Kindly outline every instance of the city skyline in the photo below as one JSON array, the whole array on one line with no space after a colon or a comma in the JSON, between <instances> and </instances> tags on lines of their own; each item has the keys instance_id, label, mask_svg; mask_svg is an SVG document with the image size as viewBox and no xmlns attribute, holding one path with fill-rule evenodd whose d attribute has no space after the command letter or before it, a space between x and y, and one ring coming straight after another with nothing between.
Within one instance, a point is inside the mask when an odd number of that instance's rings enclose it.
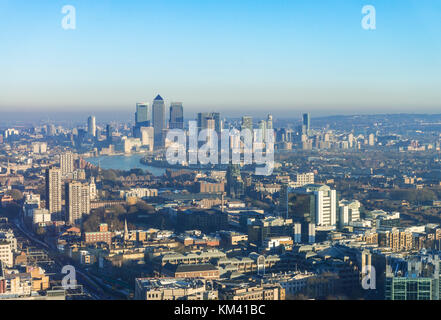
<instances>
[{"instance_id":1,"label":"city skyline","mask_svg":"<svg viewBox=\"0 0 441 320\"><path fill-rule=\"evenodd\" d=\"M0 301L105 301L138 300L167 318L282 318L297 309L297 301L324 301L441 300L441 38L441 2L437 0L255 0L127 0L71 0L0 0L0 283Z\"/></svg>"},{"instance_id":2,"label":"city skyline","mask_svg":"<svg viewBox=\"0 0 441 320\"><path fill-rule=\"evenodd\" d=\"M304 1L295 2L265 1L252 5L246 1L239 3L229 1L218 3L165 1L161 3L134 1L122 4L114 2L92 4L78 0L71 4L76 8L76 30L64 30L61 26L63 1L40 1L36 3L4 1L0 4L0 30L9 30L0 34L5 50L0 53L0 84L4 91L0 98L0 110L41 111L85 110L110 111L130 110L134 103L146 100L156 92L173 101L184 101L188 113L204 108L234 114L237 109L261 114L270 108L274 114L305 111L334 114L373 112L435 112L440 109L439 76L441 64L439 35L441 29L437 15L441 10L441 5L433 1L372 1L367 4L375 6L377 26L375 30L364 30L361 25L363 1L321 1L311 4Z\"/></svg>"},{"instance_id":3,"label":"city skyline","mask_svg":"<svg viewBox=\"0 0 441 320\"><path fill-rule=\"evenodd\" d=\"M441 243L441 160L441 115L390 115L311 118L307 111L295 119L279 119L269 113L263 121L244 112L242 118L222 121L221 113L200 110L189 129L167 130L167 106L159 93L152 103L152 124L149 118L150 102L133 104L131 121L99 122L97 116L84 117L80 127L69 127L62 123L0 128L0 241L0 276L0 300L16 299L69 300L174 300L181 299L216 300L301 300L305 299L396 300L439 299L439 267L429 274L422 266L403 276L402 270L432 259L439 262ZM92 273L93 281L76 280L59 268L65 259L69 259L70 272ZM170 123L183 126L181 114L186 104L176 103L170 106ZM205 129L225 133L214 144L202 142ZM31 252L25 250L23 236L41 249ZM230 130L236 126L255 135L243 135L243 140ZM198 292L170 291L174 287L197 288ZM316 291L316 281L331 283ZM40 268L30 277L26 272L33 270L35 262ZM262 132L270 130L274 133L261 140ZM116 281L124 287L110 287L106 284ZM416 282L426 286L415 290L411 286ZM146 249L157 254L145 256ZM404 258L396 253L411 254Z\"/></svg>"}]
</instances>

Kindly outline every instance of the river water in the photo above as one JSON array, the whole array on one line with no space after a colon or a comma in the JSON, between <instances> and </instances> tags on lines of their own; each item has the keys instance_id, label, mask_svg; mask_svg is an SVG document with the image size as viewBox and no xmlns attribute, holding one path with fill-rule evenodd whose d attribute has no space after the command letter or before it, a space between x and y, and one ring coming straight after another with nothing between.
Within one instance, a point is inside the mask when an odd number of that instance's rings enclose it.
<instances>
[{"instance_id":1,"label":"river water","mask_svg":"<svg viewBox=\"0 0 441 320\"><path fill-rule=\"evenodd\" d=\"M162 176L165 172L165 168L159 168L146 165L142 164L139 160L145 155L139 154L135 155L131 155L127 156L122 155L110 156L102 156L90 158L86 158L85 160L96 166L99 164L102 169L109 169L122 170L127 171L131 169L138 168L149 171L151 173L155 176Z\"/></svg>"}]
</instances>

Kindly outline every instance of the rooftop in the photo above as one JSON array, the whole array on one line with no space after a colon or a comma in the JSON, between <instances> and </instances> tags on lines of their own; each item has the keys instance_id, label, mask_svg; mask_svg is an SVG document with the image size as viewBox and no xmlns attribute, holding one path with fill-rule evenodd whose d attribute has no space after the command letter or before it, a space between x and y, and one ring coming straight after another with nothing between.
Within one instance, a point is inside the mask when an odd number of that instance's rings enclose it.
<instances>
[{"instance_id":1,"label":"rooftop","mask_svg":"<svg viewBox=\"0 0 441 320\"><path fill-rule=\"evenodd\" d=\"M217 269L216 267L211 264L181 264L179 265L167 265L166 268L176 273L185 272L195 272L212 271L216 271Z\"/></svg>"}]
</instances>

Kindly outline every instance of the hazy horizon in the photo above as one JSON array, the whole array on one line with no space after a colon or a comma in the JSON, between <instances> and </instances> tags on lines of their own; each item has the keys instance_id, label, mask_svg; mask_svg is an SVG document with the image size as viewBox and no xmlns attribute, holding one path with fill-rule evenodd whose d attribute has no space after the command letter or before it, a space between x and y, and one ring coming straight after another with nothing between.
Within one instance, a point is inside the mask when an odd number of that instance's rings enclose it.
<instances>
[{"instance_id":1,"label":"hazy horizon","mask_svg":"<svg viewBox=\"0 0 441 320\"><path fill-rule=\"evenodd\" d=\"M48 122L68 123L77 125L81 123L86 124L87 118L91 115L96 117L97 123L102 124L114 122L134 122L134 111L118 111L109 113L104 111L90 111L66 111L24 112L1 112L0 126L6 123L27 124L39 122L43 123ZM284 121L296 121L301 122L302 112L292 112L284 116L275 110L275 112L262 112L256 113L240 111L236 111L236 113L221 112L222 119L239 119L245 115L254 117L255 121L261 119L265 119L268 114L272 114L275 122ZM410 115L421 116L441 116L441 112L435 113L431 113L417 112L413 113L401 112L392 113L384 112L375 113L369 112L339 113L331 113L327 114L320 112L309 112L305 109L304 113L310 113L312 119L319 119L331 117L372 116ZM197 113L185 112L184 117L186 122L197 118Z\"/></svg>"}]
</instances>

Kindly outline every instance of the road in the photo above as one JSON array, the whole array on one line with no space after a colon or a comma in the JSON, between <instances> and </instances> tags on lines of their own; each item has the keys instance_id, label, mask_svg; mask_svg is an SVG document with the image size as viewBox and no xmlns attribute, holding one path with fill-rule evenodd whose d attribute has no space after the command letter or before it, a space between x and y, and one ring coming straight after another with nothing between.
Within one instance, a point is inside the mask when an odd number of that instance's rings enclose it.
<instances>
[{"instance_id":1,"label":"road","mask_svg":"<svg viewBox=\"0 0 441 320\"><path fill-rule=\"evenodd\" d=\"M110 293L103 283L99 283L91 278L83 268L76 264L74 265L77 278L77 284L83 286L83 292L91 298L95 300L115 300L122 299L120 295L116 296ZM73 265L73 261L68 257L59 254L57 249L38 239L33 234L33 232L28 230L23 222L22 218L13 220L15 226L23 235L26 238L32 243L32 245L46 253L54 262L59 267L60 273L64 265Z\"/></svg>"}]
</instances>

